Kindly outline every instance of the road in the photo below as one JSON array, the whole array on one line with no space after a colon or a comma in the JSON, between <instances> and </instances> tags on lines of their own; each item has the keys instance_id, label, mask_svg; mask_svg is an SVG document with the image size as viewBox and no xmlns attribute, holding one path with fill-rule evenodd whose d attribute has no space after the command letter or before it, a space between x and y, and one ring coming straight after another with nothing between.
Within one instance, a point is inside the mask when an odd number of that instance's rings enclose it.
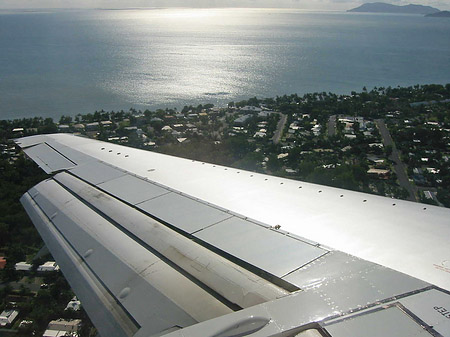
<instances>
[{"instance_id":1,"label":"road","mask_svg":"<svg viewBox=\"0 0 450 337\"><path fill-rule=\"evenodd\" d=\"M287 115L280 113L280 119L277 125L277 128L272 139L274 144L278 144L279 143L282 136L285 125L287 121Z\"/></svg>"},{"instance_id":2,"label":"road","mask_svg":"<svg viewBox=\"0 0 450 337\"><path fill-rule=\"evenodd\" d=\"M402 162L400 158L400 154L386 126L383 119L375 120L377 126L379 130L385 147L389 145L392 146L392 153L389 158L391 160L394 162L394 170L397 176L400 186L407 190L409 194L408 200L413 201L418 201L417 194L417 187L410 182L407 175L406 165Z\"/></svg>"},{"instance_id":3,"label":"road","mask_svg":"<svg viewBox=\"0 0 450 337\"><path fill-rule=\"evenodd\" d=\"M328 137L331 137L335 135L336 133L336 124L337 116L335 115L333 115L329 117L327 131L328 129Z\"/></svg>"}]
</instances>

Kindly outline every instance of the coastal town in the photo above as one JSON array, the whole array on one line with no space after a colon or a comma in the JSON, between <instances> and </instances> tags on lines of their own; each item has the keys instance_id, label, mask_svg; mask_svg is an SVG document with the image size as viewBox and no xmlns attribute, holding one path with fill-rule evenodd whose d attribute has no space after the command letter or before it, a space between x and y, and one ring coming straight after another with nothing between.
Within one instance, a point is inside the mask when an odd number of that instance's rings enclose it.
<instances>
[{"instance_id":1,"label":"coastal town","mask_svg":"<svg viewBox=\"0 0 450 337\"><path fill-rule=\"evenodd\" d=\"M63 116L57 121L38 117L29 119L0 121L1 156L0 161L1 202L0 231L5 234L0 237L0 320L5 336L59 336L57 331L74 336L88 336L96 334L83 309L55 264L18 202L19 195L47 176L25 157L11 140L18 137L47 133L70 133L147 150L309 182L445 207L450 207L450 84L406 87L365 89L344 96L325 92L260 99L255 97L241 102L230 102L226 107L216 107L212 104L157 110L100 111L72 116ZM51 308L46 304L49 299L53 304Z\"/></svg>"},{"instance_id":2,"label":"coastal town","mask_svg":"<svg viewBox=\"0 0 450 337\"><path fill-rule=\"evenodd\" d=\"M449 86L431 85L406 88L380 88L349 95L337 95L329 93L317 93L300 96L295 95L266 99L253 98L242 102L230 102L227 107L219 108L210 104L184 107L180 112L176 109L108 112L102 111L74 116L63 116L56 123L49 119L34 119L3 122L3 139L50 132L68 132L106 141L198 160L317 183L414 201L450 206L448 192L449 187L448 164L450 149L448 144L449 130ZM3 144L3 155L16 155L14 145Z\"/></svg>"}]
</instances>

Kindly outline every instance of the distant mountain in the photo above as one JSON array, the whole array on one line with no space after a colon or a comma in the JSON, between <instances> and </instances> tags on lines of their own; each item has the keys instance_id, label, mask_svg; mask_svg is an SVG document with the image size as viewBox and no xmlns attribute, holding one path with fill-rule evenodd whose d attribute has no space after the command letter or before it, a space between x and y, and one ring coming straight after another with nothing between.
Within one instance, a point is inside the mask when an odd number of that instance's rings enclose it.
<instances>
[{"instance_id":1,"label":"distant mountain","mask_svg":"<svg viewBox=\"0 0 450 337\"><path fill-rule=\"evenodd\" d=\"M439 9L428 6L418 5L408 4L410 5L400 6L379 2L373 3L367 3L353 9L347 11L350 12L357 12L380 13L395 13L416 14L431 14L439 12Z\"/></svg>"},{"instance_id":2,"label":"distant mountain","mask_svg":"<svg viewBox=\"0 0 450 337\"><path fill-rule=\"evenodd\" d=\"M439 12L433 13L425 15L427 17L449 17L450 19L450 11L441 11Z\"/></svg>"}]
</instances>

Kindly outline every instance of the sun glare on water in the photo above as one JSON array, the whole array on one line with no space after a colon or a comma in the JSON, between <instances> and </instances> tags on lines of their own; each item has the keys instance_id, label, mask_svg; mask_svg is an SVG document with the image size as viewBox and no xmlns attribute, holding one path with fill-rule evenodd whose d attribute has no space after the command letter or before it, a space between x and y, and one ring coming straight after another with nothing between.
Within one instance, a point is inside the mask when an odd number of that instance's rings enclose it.
<instances>
[{"instance_id":1,"label":"sun glare on water","mask_svg":"<svg viewBox=\"0 0 450 337\"><path fill-rule=\"evenodd\" d=\"M190 9L185 8L181 9L172 9L161 11L158 16L164 17L170 19L174 18L175 19L191 19L208 18L212 17L216 15L216 11L212 9Z\"/></svg>"}]
</instances>

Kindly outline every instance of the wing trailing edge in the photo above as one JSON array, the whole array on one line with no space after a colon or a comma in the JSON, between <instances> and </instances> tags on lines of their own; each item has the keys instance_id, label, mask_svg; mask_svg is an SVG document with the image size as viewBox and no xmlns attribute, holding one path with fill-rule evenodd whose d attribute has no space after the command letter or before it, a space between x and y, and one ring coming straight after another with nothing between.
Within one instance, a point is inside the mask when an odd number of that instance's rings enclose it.
<instances>
[{"instance_id":1,"label":"wing trailing edge","mask_svg":"<svg viewBox=\"0 0 450 337\"><path fill-rule=\"evenodd\" d=\"M365 326L365 336L396 335L450 336L450 323L443 313L450 307L448 261L449 214L448 210L283 179L143 151L68 135L48 135L18 139L18 143L31 158L53 176L28 191L20 200L102 336L168 336L172 337L205 336L223 337L228 336L358 336Z\"/></svg>"}]
</instances>

